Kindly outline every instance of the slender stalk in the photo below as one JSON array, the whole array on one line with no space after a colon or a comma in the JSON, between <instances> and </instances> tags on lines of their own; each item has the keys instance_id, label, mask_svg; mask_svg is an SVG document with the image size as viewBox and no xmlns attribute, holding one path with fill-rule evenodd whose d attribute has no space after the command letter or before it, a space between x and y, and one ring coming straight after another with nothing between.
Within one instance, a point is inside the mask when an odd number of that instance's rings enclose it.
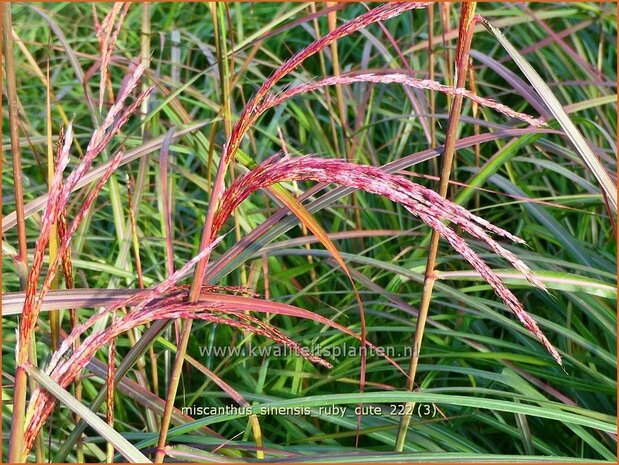
<instances>
[{"instance_id":1,"label":"slender stalk","mask_svg":"<svg viewBox=\"0 0 619 465\"><path fill-rule=\"evenodd\" d=\"M132 239L133 248L135 264L139 288L144 289L144 284L142 267L140 255L139 240L137 232L137 227L136 216L133 205L133 190L131 178L127 173L127 199L130 224L130 231Z\"/></svg>"},{"instance_id":2,"label":"slender stalk","mask_svg":"<svg viewBox=\"0 0 619 465\"><path fill-rule=\"evenodd\" d=\"M219 67L222 96L223 119L226 138L229 139L232 131L232 111L230 97L230 76L225 31L225 4L219 2L209 4L211 11L215 32L215 42ZM165 456L165 445L183 364L192 327L193 320L188 319L184 323L168 387L164 412L162 417L155 462L160 464ZM215 180L215 185L212 191L206 222L201 241L200 251L212 241L211 233L213 217L218 203L218 193L223 186L227 164L222 156ZM189 301L194 304L197 300L202 286L203 272L198 264L190 290ZM259 449L263 448L262 435L257 419L253 423L253 432L256 444ZM240 232L239 223L235 220L235 227L238 239ZM257 459L264 459L263 451L257 450ZM208 254L203 262L205 267L208 262ZM243 274L242 279L246 283L246 278Z\"/></svg>"},{"instance_id":3,"label":"slender stalk","mask_svg":"<svg viewBox=\"0 0 619 465\"><path fill-rule=\"evenodd\" d=\"M475 74L474 69L471 62L469 65L469 80L472 92L477 94L477 88ZM481 152L481 144L475 144L474 149L475 154L474 157L474 164L475 168L479 168L480 164ZM471 110L473 118L477 119L479 115L479 106L476 102L472 102ZM476 209L479 209L480 205L480 193L476 191L474 203ZM476 137L481 133L479 124L474 124L474 133ZM470 61L472 62L472 58Z\"/></svg>"},{"instance_id":4,"label":"slender stalk","mask_svg":"<svg viewBox=\"0 0 619 465\"><path fill-rule=\"evenodd\" d=\"M427 8L428 14L428 80L435 81L435 68L434 45L434 3ZM431 116L430 123L431 147L436 147L436 128L435 107L436 96L434 91L430 89L430 95L429 104ZM434 173L438 174L439 170L438 165L438 161L435 157L432 161L432 165Z\"/></svg>"},{"instance_id":5,"label":"slender stalk","mask_svg":"<svg viewBox=\"0 0 619 465\"><path fill-rule=\"evenodd\" d=\"M51 99L50 90L51 88L49 66L49 55L47 58L46 81L47 94L46 97L46 118L47 122L46 126L47 146L47 167L48 189L50 192L54 176L54 160L55 156L52 138L52 128ZM60 327L60 314L59 310L52 310L49 315L50 321L51 345L53 351L58 350ZM49 242L49 261L53 262L57 254L58 244L57 226L53 225L51 230ZM58 289L58 277L55 277L51 285L51 289Z\"/></svg>"},{"instance_id":6,"label":"slender stalk","mask_svg":"<svg viewBox=\"0 0 619 465\"><path fill-rule=\"evenodd\" d=\"M27 249L23 195L21 156L19 137L19 121L17 91L13 50L11 3L7 3L3 6L2 17L2 26L5 70L9 117L9 127L12 156L17 225L18 253L16 259L20 283L20 287L25 291L27 287L28 276ZM26 461L23 456L24 444L24 432L27 380L26 370L22 364L23 360L18 360L15 376L12 421L9 442L8 462L14 463Z\"/></svg>"},{"instance_id":7,"label":"slender stalk","mask_svg":"<svg viewBox=\"0 0 619 465\"><path fill-rule=\"evenodd\" d=\"M286 143L284 138L280 127L278 125L278 134L283 151L286 156L289 156ZM263 262L265 265L264 271L265 275L265 297L268 301L269 297L266 296L268 282L268 278L266 274L268 271L268 264L266 261L267 256L263 256ZM317 275L315 267L312 266L310 269L310 275L313 282L317 281ZM301 223L301 232L304 237L308 236L308 230L305 224ZM308 254L307 259L309 264L312 265L314 264L313 256L310 254ZM306 250L311 250L310 242L306 242L305 245ZM297 187L297 183L295 180L295 190Z\"/></svg>"},{"instance_id":8,"label":"slender stalk","mask_svg":"<svg viewBox=\"0 0 619 465\"><path fill-rule=\"evenodd\" d=\"M233 60L233 56L228 57L228 41L226 33L226 14L227 5L224 3L218 3L216 9L214 3L211 3L213 10L213 16L215 27L215 34L216 48L220 80L221 90L222 105L224 116L223 120L226 139L228 139L232 131L232 117L231 86L232 77L230 73L230 65L229 60ZM239 215L236 211L233 216L235 236L235 240L240 241L242 238ZM247 273L245 265L241 264L239 268L241 281L241 285L245 286L247 282ZM234 181L235 165L235 160L231 159L230 164L231 183Z\"/></svg>"},{"instance_id":9,"label":"slender stalk","mask_svg":"<svg viewBox=\"0 0 619 465\"><path fill-rule=\"evenodd\" d=\"M137 230L136 210L138 206L138 195L134 200L134 190L132 178L127 174L126 182L127 186L127 200L130 223L130 231L132 238L134 256L138 285L139 289L144 289L143 273L140 256L139 241ZM137 369L137 378L140 385L149 390L148 382L148 378L146 374L145 365L141 357L136 361ZM146 413L147 422L150 430L154 432L158 430L158 428L155 415L147 408ZM154 349L151 344L148 350L151 366L153 369L153 380L157 380L156 360L155 358ZM130 331L128 334L131 348L135 345L136 341L139 337L137 331L135 331L135 336ZM153 392L158 392L155 383L152 388ZM138 183L144 181L143 177L139 175ZM113 359L109 358L111 364ZM113 379L110 376L109 380Z\"/></svg>"},{"instance_id":10,"label":"slender stalk","mask_svg":"<svg viewBox=\"0 0 619 465\"><path fill-rule=\"evenodd\" d=\"M51 94L50 65L49 52L47 56L45 83L46 91L46 131L47 153L47 170L48 192L50 192L54 177L55 155L52 131ZM49 318L51 342L51 347L52 351L58 350L60 329L60 310L50 310ZM49 244L49 258L50 262L56 259L58 247L57 227L54 224L51 229ZM43 448L43 437L42 433L36 436L34 449L37 462L42 462L44 457ZM36 361L36 348L33 340L30 355L30 361ZM36 387L36 381L31 377L28 382L31 393ZM58 278L56 277L51 284L51 289L58 289Z\"/></svg>"},{"instance_id":11,"label":"slender stalk","mask_svg":"<svg viewBox=\"0 0 619 465\"><path fill-rule=\"evenodd\" d=\"M439 242L439 234L433 229L427 258L424 282L420 306L413 341L412 352L407 383L407 390L412 391L414 386L420 351L428 313L434 283L436 279L435 268ZM459 35L456 56L456 87L463 88L466 81L470 48L473 31L476 2L463 2L460 21ZM462 95L456 95L453 100L448 122L438 194L446 199L455 151L456 139L463 99ZM411 415L405 415L401 417L396 442L396 451L402 452L411 418ZM412 405L405 408L406 413L412 411Z\"/></svg>"},{"instance_id":12,"label":"slender stalk","mask_svg":"<svg viewBox=\"0 0 619 465\"><path fill-rule=\"evenodd\" d=\"M144 66L148 65L150 57L151 49L150 45L151 27L150 17L151 13L150 8L150 3L144 2L141 6L142 10L141 25L141 37L140 44L141 62ZM150 99L148 95L143 101L140 107L141 115L141 119L144 120L148 111ZM141 126L141 134L144 141L148 133L149 122L144 122ZM142 91L146 90L148 86L147 82L142 82Z\"/></svg>"},{"instance_id":13,"label":"slender stalk","mask_svg":"<svg viewBox=\"0 0 619 465\"><path fill-rule=\"evenodd\" d=\"M333 149L338 158L340 155L340 146L335 142L338 138L335 123L333 118L329 118L329 123L332 139L334 143L333 145ZM326 63L323 49L318 52L322 75L326 78L328 75L326 69ZM333 106L330 92L325 92L325 101L329 114L333 113ZM313 26L317 39L320 35L320 30L317 16L313 18ZM312 1L310 4L310 10L311 14L316 15L316 4Z\"/></svg>"},{"instance_id":14,"label":"slender stalk","mask_svg":"<svg viewBox=\"0 0 619 465\"><path fill-rule=\"evenodd\" d=\"M108 363L106 389L106 421L113 429L114 425L114 389L115 367L116 346L115 339L109 342L108 353ZM106 447L106 459L107 463L114 463L114 447L112 443L108 441ZM112 318L113 322L116 318L116 311Z\"/></svg>"},{"instance_id":15,"label":"slender stalk","mask_svg":"<svg viewBox=\"0 0 619 465\"><path fill-rule=\"evenodd\" d=\"M224 127L226 139L230 138L232 131L232 106L231 93L233 77L230 71L230 62L234 70L234 55L232 54L228 58L228 41L226 30L230 29L230 42L232 50L234 50L234 40L233 29L229 23L226 23L226 19L230 20L229 16L228 5L225 3L218 3L217 14L217 29L216 39L219 70L222 93L222 104L224 112ZM263 446L262 435L262 431L257 416L252 416L248 420L253 427L251 429L257 449L256 454L258 459L264 459L264 454L261 450ZM237 210L233 216L235 236L236 241L240 242L243 236L240 225L240 216ZM239 266L241 286L247 287L248 279L246 266L242 264ZM230 171L231 183L235 180L235 162L234 157L230 163L231 167ZM244 330L244 339L250 344L249 334ZM244 313L249 315L249 311Z\"/></svg>"},{"instance_id":16,"label":"slender stalk","mask_svg":"<svg viewBox=\"0 0 619 465\"><path fill-rule=\"evenodd\" d=\"M453 77L452 50L447 41L446 35L450 28L450 13L451 3L439 3L439 8L442 27L442 44L444 52L444 63L446 64L445 75L445 84L450 85L456 81L452 81Z\"/></svg>"},{"instance_id":17,"label":"slender stalk","mask_svg":"<svg viewBox=\"0 0 619 465\"><path fill-rule=\"evenodd\" d=\"M22 366L18 365L16 368L14 389L13 410L9 442L8 463L24 463L26 458L22 456L24 447L24 433L25 411L27 383L26 369Z\"/></svg>"},{"instance_id":18,"label":"slender stalk","mask_svg":"<svg viewBox=\"0 0 619 465\"><path fill-rule=\"evenodd\" d=\"M17 33L13 29L12 33L15 43L18 47L32 70L44 85L46 85L46 78L36 61ZM54 101L56 109L65 127L69 126L69 119L65 112L61 103L57 98L52 89L49 89L50 96L50 100ZM73 145L81 158L83 155L83 150L78 141L74 141Z\"/></svg>"},{"instance_id":19,"label":"slender stalk","mask_svg":"<svg viewBox=\"0 0 619 465\"><path fill-rule=\"evenodd\" d=\"M165 449L165 444L170 423L174 404L174 400L180 379L185 355L191 332L193 320L188 318L183 325L181 338L178 346L177 353L172 370L164 411L162 418L160 432L155 459L155 463L162 463L166 454Z\"/></svg>"},{"instance_id":20,"label":"slender stalk","mask_svg":"<svg viewBox=\"0 0 619 465\"><path fill-rule=\"evenodd\" d=\"M226 160L226 151L224 150L221 156L218 166L216 174L210 194L210 199L205 222L201 237L199 252L207 247L212 240L212 229L214 217L219 204L219 199L223 191L225 174L228 167L228 160ZM210 254L208 254L196 265L190 290L189 302L196 302L199 296ZM211 4L211 9L215 28L218 28L215 11L215 6ZM216 46L219 36L215 33ZM227 126L224 120L224 127L228 127Z\"/></svg>"},{"instance_id":21,"label":"slender stalk","mask_svg":"<svg viewBox=\"0 0 619 465\"><path fill-rule=\"evenodd\" d=\"M142 11L141 24L141 61L147 67L150 57L151 51L150 43L151 37L151 7L149 2L144 2L141 6ZM153 347L149 346L149 353L151 368L152 386L153 392L158 392L158 388L159 384L158 377L157 363ZM143 143L150 137L150 133L149 129L150 125L149 121L144 121L141 126L142 136ZM150 98L147 96L140 107L142 120L145 120L148 112ZM148 164L148 160L145 156L140 159L140 169L147 174ZM141 91L145 91L148 86L147 82L143 82ZM169 354L166 350L165 354ZM153 424L156 425L156 420Z\"/></svg>"},{"instance_id":22,"label":"slender stalk","mask_svg":"<svg viewBox=\"0 0 619 465\"><path fill-rule=\"evenodd\" d=\"M6 3L3 8L2 23L5 69L7 94L8 98L9 127L13 169L15 200L15 206L17 222L18 256L16 257L21 288L26 290L28 267L27 262L27 249L23 195L21 156L19 137L19 120L17 90L17 86L15 77L14 44L12 33L11 3Z\"/></svg>"},{"instance_id":23,"label":"slender stalk","mask_svg":"<svg viewBox=\"0 0 619 465\"><path fill-rule=\"evenodd\" d=\"M180 377L193 323L191 318L184 321L175 359L169 378L164 409L163 413L154 463L162 463L166 455L165 446ZM216 11L218 4L214 3L209 3L213 23L215 46L218 55L217 57L220 68L220 79L222 87L222 96L225 100L225 89L227 89L227 82L222 72L222 62L219 31L219 24ZM196 279L198 268L196 268L189 296L189 302L194 303L198 300L202 278ZM211 198L207 215L206 225L203 231L200 249L207 243L210 236L209 214L214 207L216 199ZM223 187L223 176L226 172L222 171L223 158L221 158L215 184L219 181ZM223 104L224 126L228 131L230 123L225 120L229 110Z\"/></svg>"},{"instance_id":24,"label":"slender stalk","mask_svg":"<svg viewBox=\"0 0 619 465\"><path fill-rule=\"evenodd\" d=\"M154 322L150 329L138 340L135 343L115 371L114 382L115 386L119 384L121 380L127 373L131 369L134 364L152 344L153 338L169 326L169 322L165 320L159 320ZM73 445L83 433L87 426L85 421L82 419L77 423L65 442L60 446L60 450L56 454L53 461L57 463L64 461L72 449ZM90 404L91 411L97 411L106 398L106 391L100 391Z\"/></svg>"},{"instance_id":25,"label":"slender stalk","mask_svg":"<svg viewBox=\"0 0 619 465\"><path fill-rule=\"evenodd\" d=\"M350 150L350 145L347 136L349 133L347 114L346 107L342 90L342 86L338 84L335 86L338 109L342 130L344 137L344 148L347 161L351 162L355 160L352 159L353 156ZM332 61L333 75L336 76L341 76L341 69L338 50L337 41L333 41L330 45ZM327 16L329 32L331 33L337 28L337 11L334 10L329 12ZM335 3L333 2L326 2L326 8L334 7Z\"/></svg>"},{"instance_id":26,"label":"slender stalk","mask_svg":"<svg viewBox=\"0 0 619 465\"><path fill-rule=\"evenodd\" d=\"M339 157L341 156L339 145L334 142L338 140L336 126L333 118L329 118L329 124L332 140L334 143L332 146L335 154ZM324 77L328 76L326 68L326 62L324 54L324 50L320 50L318 54L321 72ZM325 92L325 101L329 114L333 114L333 105L330 92ZM316 38L320 37L320 31L318 19L315 16L312 22ZM312 15L316 15L317 11L315 2L310 2L309 8ZM312 281L316 281L316 269L312 266L310 269L310 274ZM301 231L304 236L308 234L307 228L305 224L301 223ZM314 259L312 255L307 255L308 263L313 264ZM265 274L265 293L267 292L266 285L267 276ZM306 247L309 251L310 245L306 243ZM283 144L283 137L280 136L280 138Z\"/></svg>"}]
</instances>

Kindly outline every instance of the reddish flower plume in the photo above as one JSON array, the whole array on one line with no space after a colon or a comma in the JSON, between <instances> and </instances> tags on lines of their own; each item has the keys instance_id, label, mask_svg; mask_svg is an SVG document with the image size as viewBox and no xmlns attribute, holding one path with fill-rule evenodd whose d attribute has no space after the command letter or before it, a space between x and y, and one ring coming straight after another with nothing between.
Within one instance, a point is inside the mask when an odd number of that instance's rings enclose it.
<instances>
[{"instance_id":1,"label":"reddish flower plume","mask_svg":"<svg viewBox=\"0 0 619 465\"><path fill-rule=\"evenodd\" d=\"M444 222L451 222L477 239L487 244L493 251L507 260L532 283L540 288L545 289L524 263L513 254L499 245L488 233L493 233L519 243L524 242L510 233L489 223L450 201L443 198L435 192L403 177L387 173L376 167L354 164L335 159L322 159L308 156L296 158L276 156L267 160L242 177L237 179L223 195L220 209L216 215L214 223L214 234L218 233L234 209L253 192L272 184L287 181L300 181L307 180L334 183L380 195L405 206L410 212L439 233L490 285L507 306L530 332L535 335L557 362L561 365L561 357L517 299L501 280L474 250Z\"/></svg>"}]
</instances>

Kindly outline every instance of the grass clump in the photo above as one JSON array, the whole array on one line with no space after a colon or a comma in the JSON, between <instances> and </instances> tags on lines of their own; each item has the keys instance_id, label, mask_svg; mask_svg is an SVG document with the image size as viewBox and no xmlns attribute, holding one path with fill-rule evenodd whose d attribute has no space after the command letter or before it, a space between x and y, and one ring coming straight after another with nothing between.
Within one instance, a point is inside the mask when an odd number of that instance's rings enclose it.
<instances>
[{"instance_id":1,"label":"grass clump","mask_svg":"<svg viewBox=\"0 0 619 465\"><path fill-rule=\"evenodd\" d=\"M10 461L231 461L292 459L296 461L483 460L616 460L616 315L614 311L616 187L608 181L616 170L615 109L616 28L612 8L600 5L443 4L405 2L374 5L222 4L13 4L3 24L17 47L5 46L7 124L13 163L4 167L3 276L5 403L3 421L11 439L4 456ZM105 422L96 416L105 401ZM43 113L37 95L47 96ZM202 417L197 411L224 412Z\"/></svg>"}]
</instances>

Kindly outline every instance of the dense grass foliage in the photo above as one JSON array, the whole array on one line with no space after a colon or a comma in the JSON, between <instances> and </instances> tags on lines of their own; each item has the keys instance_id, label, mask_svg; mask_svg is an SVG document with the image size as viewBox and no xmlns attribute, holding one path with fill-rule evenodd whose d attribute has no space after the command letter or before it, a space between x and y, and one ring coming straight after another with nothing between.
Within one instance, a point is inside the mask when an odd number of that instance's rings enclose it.
<instances>
[{"instance_id":1,"label":"dense grass foliage","mask_svg":"<svg viewBox=\"0 0 619 465\"><path fill-rule=\"evenodd\" d=\"M464 42L460 3L393 7L376 4L269 3L122 3L12 3L13 66L3 60L2 281L3 461L23 450L8 447L9 432L23 439L30 461L100 462L114 460L225 461L428 461L507 460L616 461L617 347L616 284L616 189L606 181L616 179L617 6L612 3L479 3L475 12L504 33L502 39L475 20L469 54ZM434 228L441 237L433 274L424 278ZM424 298L429 305L422 343L412 344ZM452 142L456 147L448 179L440 168ZM410 358L417 359L414 390L406 389ZM455 117L449 110L461 100L463 109ZM454 89L459 77L468 91ZM438 194L449 183L445 200Z\"/></svg>"}]
</instances>

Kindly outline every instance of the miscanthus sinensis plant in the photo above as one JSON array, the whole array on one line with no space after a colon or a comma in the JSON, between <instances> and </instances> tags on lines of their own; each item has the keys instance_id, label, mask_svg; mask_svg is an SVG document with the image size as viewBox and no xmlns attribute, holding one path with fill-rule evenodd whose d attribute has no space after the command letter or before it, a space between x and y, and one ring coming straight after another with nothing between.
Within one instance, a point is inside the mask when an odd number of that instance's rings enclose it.
<instances>
[{"instance_id":1,"label":"miscanthus sinensis plant","mask_svg":"<svg viewBox=\"0 0 619 465\"><path fill-rule=\"evenodd\" d=\"M407 11L427 9L428 3L403 2L380 5L330 31L285 61L260 87L243 108L238 119L229 128L213 183L199 248L195 256L175 272L171 266L169 277L156 285L105 302L96 313L81 322L74 307L71 311L71 331L65 335L40 374L29 352L42 310L59 272L64 274L68 289L74 286L70 251L72 239L111 176L125 158L124 150L115 152L72 219L66 213L73 192L88 179L89 172L102 153L153 93L154 87L146 85L147 56L129 65L130 70L101 124L93 133L81 159L76 166L70 167L70 155L74 149L74 127L70 123L60 135L53 173L41 220L40 232L29 269L15 351L17 362L10 458L17 461L26 459L54 410L58 396L51 387L67 388L79 381L80 374L102 348L112 346L117 338L157 321L180 320L186 324L176 326L179 355L174 367L181 367L191 329L190 321L194 319L231 327L266 338L289 348L312 363L331 369L332 363L306 350L282 329L255 315L284 315L313 321L359 340L362 347L376 347L367 340L364 310L353 275L322 227L297 199L282 187L282 183L306 181L337 185L380 196L400 205L438 235L486 282L518 321L533 335L558 364L562 365L562 357L519 300L482 256L467 241L473 238L506 262L538 289L547 289L522 259L501 244L506 241L524 245L523 239L447 199L435 191L382 168L316 154L300 156L278 153L257 164L248 164L249 169L226 186L226 176L235 158L245 156L240 147L244 138L264 113L299 95L318 91L325 87L365 83L444 93L455 101L466 99L483 108L532 127L545 127L544 119L525 114L462 87L449 86L430 79L419 79L405 72L382 71L339 73L333 76L305 83L276 87L280 80L288 76L308 57L324 50L337 40L372 24L386 21ZM250 289L207 282L205 278L212 253L220 244L231 218L241 203L260 190L268 191L290 209L327 249L351 281L358 300L362 331L358 333L314 311L262 298ZM99 27L101 85L98 99L100 112L105 98L112 52L130 4L116 4ZM165 446L179 380L169 383L156 456L158 462L171 450ZM144 457L113 437L105 436L129 461ZM108 373L108 410L113 410L113 358ZM239 394L222 380L216 382L241 404L245 402ZM27 376L35 376L38 382L27 400L25 393ZM255 417L252 422L257 445L262 444L259 425ZM60 239L52 258L48 246L56 233ZM366 362L362 354L360 389L364 390ZM394 359L385 357L405 377L411 377ZM180 284L192 271L192 285ZM43 263L47 255L50 261L46 271ZM113 415L108 413L107 421L113 424ZM471 10L468 27L474 22ZM463 51L462 39L457 52Z\"/></svg>"}]
</instances>

